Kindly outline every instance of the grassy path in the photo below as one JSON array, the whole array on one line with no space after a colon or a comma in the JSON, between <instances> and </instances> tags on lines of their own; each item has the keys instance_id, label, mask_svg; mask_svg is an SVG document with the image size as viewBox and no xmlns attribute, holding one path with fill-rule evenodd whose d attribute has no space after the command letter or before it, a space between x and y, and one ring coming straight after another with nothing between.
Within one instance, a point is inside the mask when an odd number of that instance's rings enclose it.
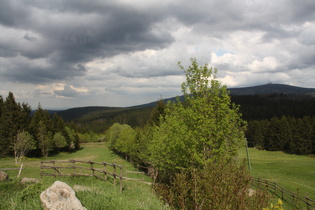
<instances>
[{"instance_id":1,"label":"grassy path","mask_svg":"<svg viewBox=\"0 0 315 210\"><path fill-rule=\"evenodd\" d=\"M39 184L27 185L22 185L16 178L18 171L7 171L12 181L4 183L0 183L0 209L41 209L39 197L40 193L50 186L57 180L63 181L75 189L76 195L87 209L132 209L166 209L157 197L152 191L150 186L139 182L125 181L123 185L123 192L119 193L119 187L114 188L112 181L102 181L92 177L57 177L57 178L45 176ZM30 177L40 179L40 160L65 160L72 159L101 162L116 163L123 166L125 170L136 170L131 164L113 153L108 149L105 143L89 143L82 145L82 149L74 153L60 153L54 156L46 158L29 158L23 161L25 168L22 172L21 177ZM13 158L4 158L0 160L0 168L11 168L15 167Z\"/></svg>"}]
</instances>

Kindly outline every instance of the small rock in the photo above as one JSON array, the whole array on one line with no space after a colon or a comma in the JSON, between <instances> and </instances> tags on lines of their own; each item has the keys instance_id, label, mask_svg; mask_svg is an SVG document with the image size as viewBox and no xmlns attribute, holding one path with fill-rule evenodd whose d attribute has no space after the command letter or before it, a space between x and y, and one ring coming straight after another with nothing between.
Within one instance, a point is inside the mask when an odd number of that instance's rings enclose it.
<instances>
[{"instance_id":1,"label":"small rock","mask_svg":"<svg viewBox=\"0 0 315 210\"><path fill-rule=\"evenodd\" d=\"M8 174L4 173L6 172L0 171L0 181L5 181L9 178Z\"/></svg>"},{"instance_id":2,"label":"small rock","mask_svg":"<svg viewBox=\"0 0 315 210\"><path fill-rule=\"evenodd\" d=\"M55 181L55 182L52 186L41 193L40 198L43 206L45 210L86 210L86 208L82 206L81 202L76 198L74 190L69 186L65 183L60 181Z\"/></svg>"},{"instance_id":3,"label":"small rock","mask_svg":"<svg viewBox=\"0 0 315 210\"><path fill-rule=\"evenodd\" d=\"M84 191L92 191L94 190L90 187L83 186L79 185L74 185L73 188L73 190L77 191L75 192Z\"/></svg>"},{"instance_id":4,"label":"small rock","mask_svg":"<svg viewBox=\"0 0 315 210\"><path fill-rule=\"evenodd\" d=\"M40 181L39 180L34 178L29 178L26 177L22 178L21 182L22 184L31 183L39 183Z\"/></svg>"},{"instance_id":5,"label":"small rock","mask_svg":"<svg viewBox=\"0 0 315 210\"><path fill-rule=\"evenodd\" d=\"M254 195L256 192L254 189L249 188L248 190L248 194L250 197Z\"/></svg>"}]
</instances>

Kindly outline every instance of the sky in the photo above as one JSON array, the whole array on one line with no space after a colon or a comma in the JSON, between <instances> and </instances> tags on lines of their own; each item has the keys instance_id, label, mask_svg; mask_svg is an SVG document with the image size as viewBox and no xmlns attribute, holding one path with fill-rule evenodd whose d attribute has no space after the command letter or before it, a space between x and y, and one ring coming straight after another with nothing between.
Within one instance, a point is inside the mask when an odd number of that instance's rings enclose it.
<instances>
[{"instance_id":1,"label":"sky","mask_svg":"<svg viewBox=\"0 0 315 210\"><path fill-rule=\"evenodd\" d=\"M270 83L278 83L302 87L315 88L315 0L279 0L275 1L253 0L113 0L0 0L0 94L5 99L10 90L18 102L26 102L35 110L39 104L46 109L59 109L89 106L104 106L125 107L142 104L179 95L181 95L181 83L185 81L184 72L176 65L180 61L184 67L188 67L190 58L196 58L201 66L205 64L218 69L217 78L229 88L238 87L245 87Z\"/></svg>"}]
</instances>

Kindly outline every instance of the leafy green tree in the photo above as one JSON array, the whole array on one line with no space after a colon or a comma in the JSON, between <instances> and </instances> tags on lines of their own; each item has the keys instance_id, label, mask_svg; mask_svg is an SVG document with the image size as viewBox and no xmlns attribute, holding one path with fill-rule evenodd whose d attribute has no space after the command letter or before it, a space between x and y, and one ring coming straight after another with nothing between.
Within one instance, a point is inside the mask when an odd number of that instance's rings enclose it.
<instances>
[{"instance_id":1,"label":"leafy green tree","mask_svg":"<svg viewBox=\"0 0 315 210\"><path fill-rule=\"evenodd\" d=\"M21 131L23 132L18 132L18 133L15 139L14 144L15 163L17 165L22 159L26 154L32 150L36 149L36 143L32 136L26 131Z\"/></svg>"},{"instance_id":2,"label":"leafy green tree","mask_svg":"<svg viewBox=\"0 0 315 210\"><path fill-rule=\"evenodd\" d=\"M65 127L66 133L66 138L67 144L70 150L71 149L78 149L80 148L79 137L76 131L75 130L68 127Z\"/></svg>"},{"instance_id":3,"label":"leafy green tree","mask_svg":"<svg viewBox=\"0 0 315 210\"><path fill-rule=\"evenodd\" d=\"M236 105L232 104L227 89L216 78L216 69L209 68L208 65L199 66L196 59L192 58L191 64L186 71L179 63L179 67L185 71L187 81L182 84L182 91L185 97L185 101L182 104L178 99L176 103L168 103L165 112L165 119L161 119L160 126L155 128L151 150L151 160L155 167L163 171L174 172L191 167L203 168L206 163L219 159L230 159L234 157L241 145L244 145L244 135L245 123L241 118Z\"/></svg>"},{"instance_id":4,"label":"leafy green tree","mask_svg":"<svg viewBox=\"0 0 315 210\"><path fill-rule=\"evenodd\" d=\"M128 125L122 125L122 129L123 128L116 143L116 150L124 154L129 155L133 152L135 144L134 143L136 134L134 130Z\"/></svg>"},{"instance_id":5,"label":"leafy green tree","mask_svg":"<svg viewBox=\"0 0 315 210\"><path fill-rule=\"evenodd\" d=\"M150 165L150 158L151 154L150 149L149 149L152 143L153 136L153 132L152 131L153 127L151 126L147 126L143 127L136 127L135 130L136 136L135 134L134 146L132 151L131 154L130 154L134 161L138 162L138 163L146 165Z\"/></svg>"},{"instance_id":6,"label":"leafy green tree","mask_svg":"<svg viewBox=\"0 0 315 210\"><path fill-rule=\"evenodd\" d=\"M58 132L54 134L53 139L53 143L55 148L58 148L58 150L61 148L63 148L67 146L66 138L63 136L61 132Z\"/></svg>"},{"instance_id":7,"label":"leafy green tree","mask_svg":"<svg viewBox=\"0 0 315 210\"><path fill-rule=\"evenodd\" d=\"M109 142L109 148L113 150L116 150L116 145L120 135L123 129L123 126L122 125L118 123L114 123L106 132L107 139Z\"/></svg>"}]
</instances>

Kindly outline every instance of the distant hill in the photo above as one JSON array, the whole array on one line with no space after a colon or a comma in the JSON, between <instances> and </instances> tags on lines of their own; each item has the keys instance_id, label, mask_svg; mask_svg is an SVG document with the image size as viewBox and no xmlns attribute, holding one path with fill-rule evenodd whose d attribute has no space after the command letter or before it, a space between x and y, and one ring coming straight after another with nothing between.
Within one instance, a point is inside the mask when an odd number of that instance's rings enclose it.
<instances>
[{"instance_id":1,"label":"distant hill","mask_svg":"<svg viewBox=\"0 0 315 210\"><path fill-rule=\"evenodd\" d=\"M315 94L315 88L305 88L287 85L281 84L264 84L266 85L262 85L250 87L236 88L231 88L227 90L229 90L231 95L263 95L268 94L266 95L273 94L291 94L289 95L296 94Z\"/></svg>"},{"instance_id":2,"label":"distant hill","mask_svg":"<svg viewBox=\"0 0 315 210\"><path fill-rule=\"evenodd\" d=\"M241 109L240 110L245 120L266 119L276 116L282 116L282 115L298 117L305 116L315 116L315 90L314 88L304 88L278 84L267 84L252 87L236 88L231 88L229 89L232 101L233 102L240 105ZM130 107L103 107L97 106L73 108L71 109L55 112L66 121L73 121L96 132L101 132L109 128L114 123L128 124L132 126L141 126L146 124L150 118L150 114L153 108L157 105L157 101ZM176 101L176 96L171 98L163 99L166 104L169 101ZM180 100L182 100L184 96L180 96Z\"/></svg>"},{"instance_id":3,"label":"distant hill","mask_svg":"<svg viewBox=\"0 0 315 210\"><path fill-rule=\"evenodd\" d=\"M245 95L243 96L253 95L251 96L258 95L270 95L274 94L295 95L310 95L315 97L315 88L305 88L287 85L281 84L267 84L263 85L249 87L237 88L228 88L229 91L231 96L240 96ZM155 106L157 102L156 101L150 103L134 106L139 108L142 107L153 107ZM175 101L177 97L173 97L171 98L163 99L164 102L171 101ZM183 96L180 96L181 101L183 98Z\"/></svg>"},{"instance_id":4,"label":"distant hill","mask_svg":"<svg viewBox=\"0 0 315 210\"><path fill-rule=\"evenodd\" d=\"M73 120L81 118L87 115L89 115L95 113L101 113L109 111L114 111L122 109L123 108L115 107L111 107L93 106L88 106L90 107L85 107L71 108L66 110L60 111L55 112L65 120L67 121L69 120Z\"/></svg>"}]
</instances>

